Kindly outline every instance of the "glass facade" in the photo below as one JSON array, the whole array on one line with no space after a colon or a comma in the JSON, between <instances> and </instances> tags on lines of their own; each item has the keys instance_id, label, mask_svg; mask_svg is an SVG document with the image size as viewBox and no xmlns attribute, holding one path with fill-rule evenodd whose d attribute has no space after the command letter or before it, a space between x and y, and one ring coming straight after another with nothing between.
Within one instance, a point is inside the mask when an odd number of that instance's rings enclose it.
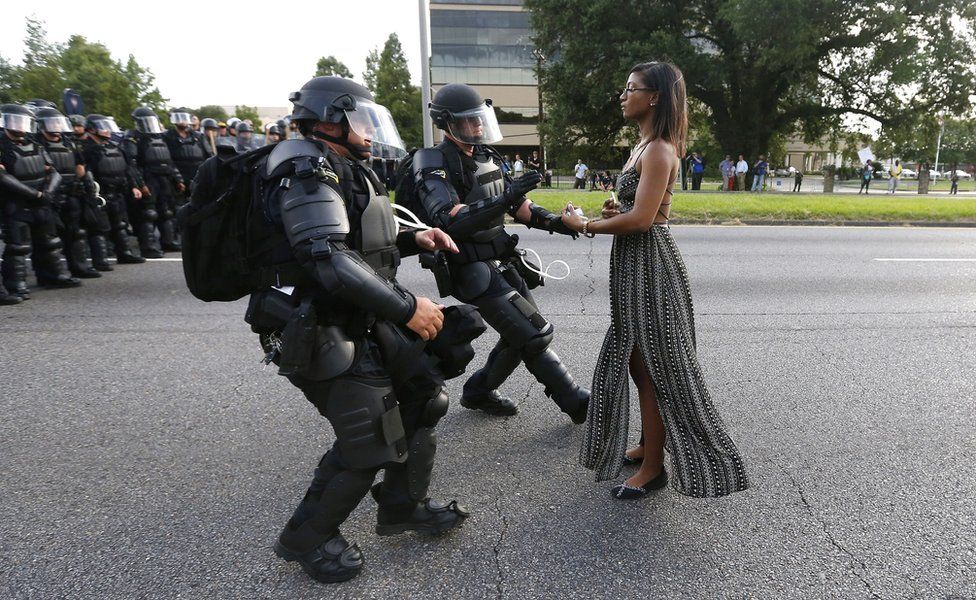
<instances>
[{"instance_id":1,"label":"glass facade","mask_svg":"<svg viewBox=\"0 0 976 600\"><path fill-rule=\"evenodd\" d=\"M474 85L536 85L534 69L536 63L531 38L532 31L528 14L524 12L475 10L438 10L432 8L430 17L431 33L431 79L434 84L454 82L462 82ZM520 2L491 2L495 4L520 5Z\"/></svg>"}]
</instances>

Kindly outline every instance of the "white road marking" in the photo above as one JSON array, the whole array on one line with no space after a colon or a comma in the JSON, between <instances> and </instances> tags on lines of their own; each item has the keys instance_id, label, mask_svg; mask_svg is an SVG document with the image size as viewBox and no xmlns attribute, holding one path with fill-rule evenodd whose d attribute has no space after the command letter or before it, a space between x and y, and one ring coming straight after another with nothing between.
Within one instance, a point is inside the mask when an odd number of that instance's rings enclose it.
<instances>
[{"instance_id":1,"label":"white road marking","mask_svg":"<svg viewBox=\"0 0 976 600\"><path fill-rule=\"evenodd\" d=\"M873 261L884 262L976 262L976 258L874 258Z\"/></svg>"}]
</instances>

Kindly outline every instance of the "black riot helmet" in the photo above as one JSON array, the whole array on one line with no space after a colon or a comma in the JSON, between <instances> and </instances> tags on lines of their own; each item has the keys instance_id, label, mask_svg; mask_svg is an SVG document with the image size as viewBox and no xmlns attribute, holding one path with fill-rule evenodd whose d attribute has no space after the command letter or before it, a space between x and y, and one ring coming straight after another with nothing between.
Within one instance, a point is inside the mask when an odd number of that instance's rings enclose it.
<instances>
[{"instance_id":1,"label":"black riot helmet","mask_svg":"<svg viewBox=\"0 0 976 600\"><path fill-rule=\"evenodd\" d=\"M29 107L34 109L43 108L56 108L56 104L50 101L43 99L35 98L28 100L25 104Z\"/></svg>"},{"instance_id":2,"label":"black riot helmet","mask_svg":"<svg viewBox=\"0 0 976 600\"><path fill-rule=\"evenodd\" d=\"M218 124L216 120L212 118L204 118L201 122L201 126L204 130L211 129L218 129Z\"/></svg>"},{"instance_id":3,"label":"black riot helmet","mask_svg":"<svg viewBox=\"0 0 976 600\"><path fill-rule=\"evenodd\" d=\"M146 134L158 134L164 131L158 117L152 109L143 105L134 110L131 115L134 120L137 130Z\"/></svg>"},{"instance_id":4,"label":"black riot helmet","mask_svg":"<svg viewBox=\"0 0 976 600\"><path fill-rule=\"evenodd\" d=\"M294 104L291 120L298 123L303 135L316 137L345 147L356 156L364 159L369 153L375 158L400 158L407 153L388 109L382 105L376 104L370 91L363 86L349 79L334 76L314 77L304 84L300 90L291 94L288 99ZM328 136L312 129L316 121L342 125L343 137ZM370 142L371 146L355 146L348 141L348 132L351 130Z\"/></svg>"},{"instance_id":5,"label":"black riot helmet","mask_svg":"<svg viewBox=\"0 0 976 600\"><path fill-rule=\"evenodd\" d=\"M503 139L491 101L483 99L473 87L465 84L447 84L437 91L429 107L429 113L435 126L449 134L453 138L463 143L472 145L497 143Z\"/></svg>"},{"instance_id":6,"label":"black riot helmet","mask_svg":"<svg viewBox=\"0 0 976 600\"><path fill-rule=\"evenodd\" d=\"M74 115L69 115L69 119L73 127L85 127L86 121L86 117L82 115L76 114Z\"/></svg>"},{"instance_id":7,"label":"black riot helmet","mask_svg":"<svg viewBox=\"0 0 976 600\"><path fill-rule=\"evenodd\" d=\"M89 114L86 119L85 124L85 129L91 134L105 140L111 139L113 134L119 134L120 130L113 117L99 114Z\"/></svg>"},{"instance_id":8,"label":"black riot helmet","mask_svg":"<svg viewBox=\"0 0 976 600\"><path fill-rule=\"evenodd\" d=\"M273 124L268 127L266 131L267 135L281 135L281 128L277 124Z\"/></svg>"},{"instance_id":9,"label":"black riot helmet","mask_svg":"<svg viewBox=\"0 0 976 600\"><path fill-rule=\"evenodd\" d=\"M11 137L19 141L24 139L27 133L32 133L34 128L35 121L33 112L28 107L12 103L0 105L0 125L7 133Z\"/></svg>"},{"instance_id":10,"label":"black riot helmet","mask_svg":"<svg viewBox=\"0 0 976 600\"><path fill-rule=\"evenodd\" d=\"M53 107L38 107L35 112L35 117L39 130L46 133L59 135L63 133L69 133L73 132L73 127L69 120L59 111Z\"/></svg>"},{"instance_id":11,"label":"black riot helmet","mask_svg":"<svg viewBox=\"0 0 976 600\"><path fill-rule=\"evenodd\" d=\"M253 129L251 125L250 125L245 121L239 121L236 126L236 130L239 135L243 133L253 133Z\"/></svg>"}]
</instances>

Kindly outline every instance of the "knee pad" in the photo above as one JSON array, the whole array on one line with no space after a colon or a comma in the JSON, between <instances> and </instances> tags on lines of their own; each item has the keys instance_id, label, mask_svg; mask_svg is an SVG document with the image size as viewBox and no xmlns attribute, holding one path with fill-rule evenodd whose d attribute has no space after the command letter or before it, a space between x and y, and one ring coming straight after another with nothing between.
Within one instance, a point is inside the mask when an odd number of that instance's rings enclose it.
<instances>
[{"instance_id":1,"label":"knee pad","mask_svg":"<svg viewBox=\"0 0 976 600\"><path fill-rule=\"evenodd\" d=\"M524 355L532 356L540 354L546 351L551 343L554 336L554 328L551 323L550 323L545 331L538 336L529 341L522 349Z\"/></svg>"},{"instance_id":2,"label":"knee pad","mask_svg":"<svg viewBox=\"0 0 976 600\"><path fill-rule=\"evenodd\" d=\"M7 245L7 249L9 253L15 256L26 256L31 253L31 249L30 244L12 244L8 242Z\"/></svg>"},{"instance_id":3,"label":"knee pad","mask_svg":"<svg viewBox=\"0 0 976 600\"><path fill-rule=\"evenodd\" d=\"M46 251L56 251L63 248L62 240L58 237L54 236L55 237L38 237L36 243L36 248Z\"/></svg>"},{"instance_id":4,"label":"knee pad","mask_svg":"<svg viewBox=\"0 0 976 600\"><path fill-rule=\"evenodd\" d=\"M535 347L542 343L548 345L548 341L543 342L535 341L538 337L548 335L551 342L552 326L538 311L533 305L516 291L511 291L502 295L477 300L477 305L484 320L513 348L523 349L533 341Z\"/></svg>"},{"instance_id":5,"label":"knee pad","mask_svg":"<svg viewBox=\"0 0 976 600\"><path fill-rule=\"evenodd\" d=\"M157 211L153 209L145 209L143 212L143 216L144 220L152 222L156 221L158 217Z\"/></svg>"},{"instance_id":6,"label":"knee pad","mask_svg":"<svg viewBox=\"0 0 976 600\"><path fill-rule=\"evenodd\" d=\"M317 394L315 388L306 392L332 424L336 437L336 445L343 461L350 469L368 469L391 463L401 463L406 461L408 451L403 424L390 381L340 378L325 383L325 399L314 398Z\"/></svg>"},{"instance_id":7,"label":"knee pad","mask_svg":"<svg viewBox=\"0 0 976 600\"><path fill-rule=\"evenodd\" d=\"M449 406L449 396L441 385L433 397L428 400L421 416L421 424L428 427L433 427L447 413Z\"/></svg>"}]
</instances>

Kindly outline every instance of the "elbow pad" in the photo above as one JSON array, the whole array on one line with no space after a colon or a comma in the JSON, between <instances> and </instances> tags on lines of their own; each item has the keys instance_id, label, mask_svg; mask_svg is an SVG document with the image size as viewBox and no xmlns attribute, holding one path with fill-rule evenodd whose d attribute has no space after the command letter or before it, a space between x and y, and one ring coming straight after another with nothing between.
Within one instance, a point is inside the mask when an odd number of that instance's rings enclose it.
<instances>
[{"instance_id":1,"label":"elbow pad","mask_svg":"<svg viewBox=\"0 0 976 600\"><path fill-rule=\"evenodd\" d=\"M315 279L328 291L383 319L400 324L408 322L415 310L415 299L410 293L396 287L381 277L355 252L347 248L342 244L334 244L322 238L311 243L312 271Z\"/></svg>"}]
</instances>

